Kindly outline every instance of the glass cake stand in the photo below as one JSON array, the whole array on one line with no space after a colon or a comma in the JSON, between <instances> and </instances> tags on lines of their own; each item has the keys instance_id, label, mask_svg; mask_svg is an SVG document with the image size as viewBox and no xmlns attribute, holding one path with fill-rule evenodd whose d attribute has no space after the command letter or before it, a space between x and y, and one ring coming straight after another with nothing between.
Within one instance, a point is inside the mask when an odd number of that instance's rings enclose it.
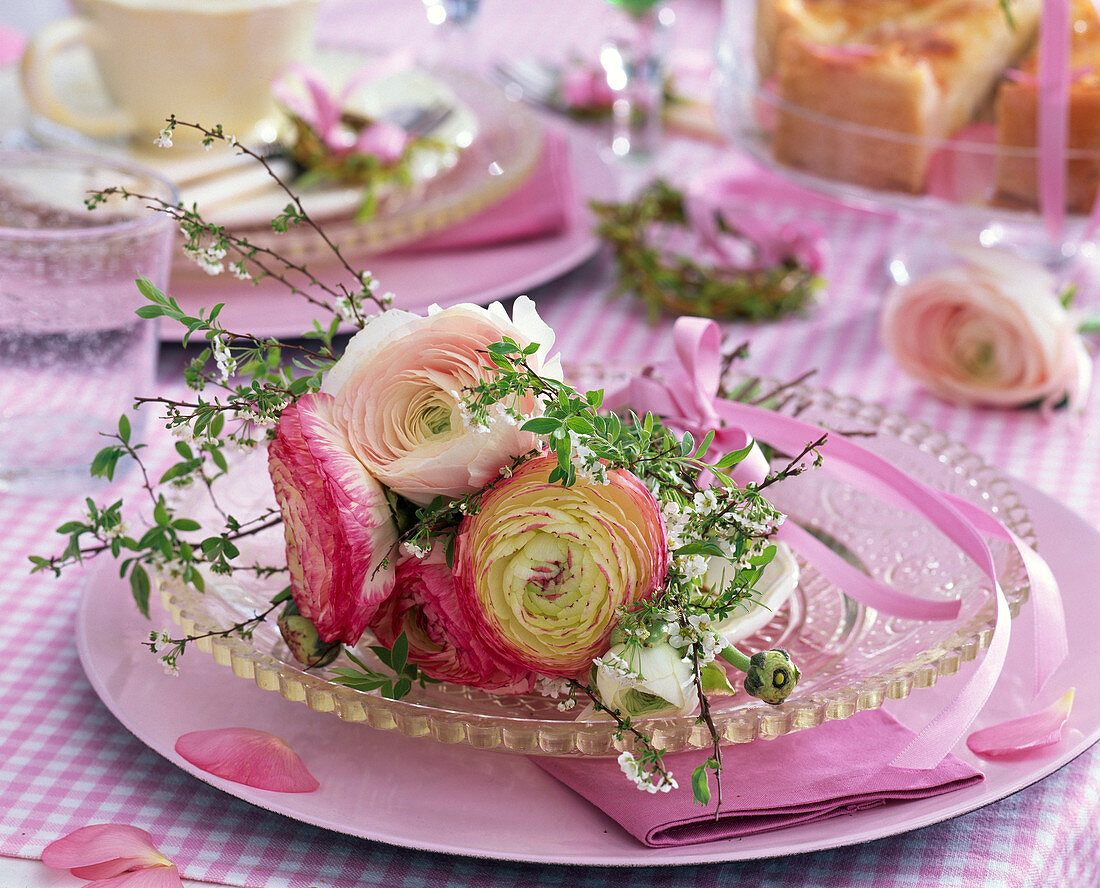
<instances>
[{"instance_id":1,"label":"glass cake stand","mask_svg":"<svg viewBox=\"0 0 1100 888\"><path fill-rule=\"evenodd\" d=\"M806 565L795 593L769 624L743 643L745 650L785 646L800 665L803 678L788 701L777 708L741 694L712 701L712 718L723 741L737 743L778 736L851 716L935 684L973 660L991 639L995 614L989 581L945 537L925 522L865 496L815 471L772 487L773 500L795 520L832 539L877 578L921 597L961 599L961 614L952 621L926 622L887 617L852 600ZM205 638L195 643L239 677L317 711L386 731L453 744L527 754L578 756L614 756L622 747L609 720L577 721L575 713L560 713L552 700L534 695L498 696L443 683L416 689L399 701L330 683L324 670L304 670L292 659L274 624L263 623L249 637ZM801 391L802 419L844 432L873 433L860 441L915 477L983 506L1026 542L1035 543L1028 512L1010 483L965 447L919 423L852 399L808 389ZM232 577L209 576L206 594L167 579L159 582L162 599L173 619L190 635L228 627L263 610L282 580ZM217 492L221 508L237 516L255 513L273 502L262 451L234 467ZM641 720L658 745L670 751L710 746L709 733L693 716ZM1027 577L1017 553L1009 547L993 545L998 575L1014 616L1028 597ZM242 552L241 563L278 563L282 557L282 529L276 528L268 536L248 538L252 549ZM360 642L358 653L369 660L369 637ZM199 517L197 502L185 513Z\"/></svg>"},{"instance_id":2,"label":"glass cake stand","mask_svg":"<svg viewBox=\"0 0 1100 888\"><path fill-rule=\"evenodd\" d=\"M933 220L951 230L951 240L967 239L987 247L1002 246L1053 269L1071 268L1076 262L1094 263L1097 258L1089 212L1100 171L1100 140L1071 135L1065 159L1068 174L1067 211L1056 226L1046 222L1039 212L1037 174L1039 159L1032 134L999 142L992 95L979 103L969 122L945 136L919 136L880 125L880 116L890 112L888 99L879 94L877 105L867 93L853 103L852 112L823 112L831 87L804 89L794 62L780 72L776 34L783 27L770 19L783 4L766 0L725 0L716 52L719 77L715 96L716 120L735 142L776 173L851 205L887 208L911 219ZM874 51L868 46L852 44L835 49L837 95L843 97L851 90L858 53ZM827 80L831 70L828 64L812 69ZM990 90L998 89L1006 81L1002 73Z\"/></svg>"}]
</instances>

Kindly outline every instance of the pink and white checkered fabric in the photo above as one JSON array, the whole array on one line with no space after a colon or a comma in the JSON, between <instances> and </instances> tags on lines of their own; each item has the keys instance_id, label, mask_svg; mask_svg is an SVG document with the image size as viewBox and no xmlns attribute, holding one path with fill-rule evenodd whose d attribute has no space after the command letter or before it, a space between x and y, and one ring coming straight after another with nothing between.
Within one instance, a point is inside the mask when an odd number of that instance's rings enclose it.
<instances>
[{"instance_id":1,"label":"pink and white checkered fabric","mask_svg":"<svg viewBox=\"0 0 1100 888\"><path fill-rule=\"evenodd\" d=\"M121 821L147 828L186 877L241 886L430 888L662 886L879 886L897 888L988 884L1016 888L1058 885L1074 888L1100 885L1100 751L1094 748L1049 778L1003 801L949 822L857 847L757 862L666 868L582 868L513 864L412 851L337 835L274 815L222 794L169 764L130 735L99 702L82 673L72 643L73 617L83 581L77 572L58 579L28 573L27 554L51 550L52 529L79 509L79 501L0 496L0 850L0 854L35 858L50 840L91 822ZM888 224L857 213L841 213L828 220L833 252L827 301L805 317L767 326L727 325L732 339L753 341L746 371L783 378L817 367L819 385L909 414L964 442L993 465L1028 481L1100 525L1100 459L1088 444L1100 439L1100 411L1094 403L1080 421L1062 414L1045 423L1036 412L976 411L947 405L925 394L899 371L877 342L877 307L885 282L882 261L894 239L911 237L919 223ZM670 322L649 326L642 311L628 300L606 301L611 276L602 259L532 293L568 361L634 365L668 356ZM570 34L598 36L608 11L598 0L557 0L552 4L523 4L523 14L489 0L481 21L482 47L510 47L530 54L562 45L562 30L546 27L549 16L571 23ZM380 34L408 40L409 9L376 0L346 0L325 5L321 37L362 42ZM718 11L718 0L682 0L674 5L687 34L703 49ZM721 149L674 143L661 163L678 179L718 158ZM167 459L169 441L156 442Z\"/></svg>"}]
</instances>

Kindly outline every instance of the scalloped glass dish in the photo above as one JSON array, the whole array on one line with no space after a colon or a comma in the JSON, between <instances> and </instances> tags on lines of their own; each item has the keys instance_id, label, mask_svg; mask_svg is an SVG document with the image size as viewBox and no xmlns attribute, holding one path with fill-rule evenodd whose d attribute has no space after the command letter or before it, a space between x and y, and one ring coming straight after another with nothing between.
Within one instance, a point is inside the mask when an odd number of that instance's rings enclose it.
<instances>
[{"instance_id":1,"label":"scalloped glass dish","mask_svg":"<svg viewBox=\"0 0 1100 888\"><path fill-rule=\"evenodd\" d=\"M821 472L809 472L772 489L774 501L794 519L837 541L878 578L921 596L961 598L961 616L950 622L924 622L885 617L853 601L805 565L795 594L765 627L741 645L745 650L785 646L801 667L803 679L787 702L776 708L742 694L714 699L711 714L722 739L734 743L773 737L845 718L935 684L939 677L955 673L989 644L994 623L994 604L988 584L978 569L930 525L830 480ZM396 702L327 682L324 671L306 671L293 661L274 624L263 623L249 639L208 637L195 643L238 676L315 710L380 729L479 748L540 755L615 755L622 747L609 720L576 721L574 713L559 713L553 701L537 695L497 696L443 683L419 688ZM908 418L826 392L805 390L803 418L845 432L875 433L859 440L914 476L984 506L1025 541L1034 544L1034 533L1025 507L1006 479L963 446ZM166 579L160 583L161 596L173 619L190 635L217 631L261 611L283 580L210 576L205 594ZM263 452L237 465L217 492L222 508L240 518L272 502ZM692 716L643 720L659 746L671 751L709 746L709 734ZM993 546L999 577L1014 616L1028 596L1027 579L1018 555L1006 546ZM241 563L281 563L283 534L279 528L251 539ZM362 653L371 640L365 637L358 647Z\"/></svg>"},{"instance_id":2,"label":"scalloped glass dish","mask_svg":"<svg viewBox=\"0 0 1100 888\"><path fill-rule=\"evenodd\" d=\"M716 43L719 77L715 112L721 128L758 159L794 181L851 203L949 215L963 225L1001 224L1014 229L1000 237L1011 242L1045 239L1038 207L1038 151L1034 144L1034 87L1029 99L1003 75L1015 62L991 63L991 70L973 75L990 80L985 92L957 102L971 107L962 123L940 130L939 116L959 115L950 90L945 90L942 109L927 110L938 87L916 86L927 73L928 59L953 58L954 49L938 45L939 35L927 27L925 10L914 15L913 23L893 22L878 28L883 32L912 33L927 40L927 57L903 64L909 49L882 49L881 68L888 72L876 80L878 44L858 41L839 46L815 42L819 33L828 36L840 22L825 18L836 4L806 4L807 40L787 42L806 48L785 53L782 70L778 61L787 9L801 6L770 0L724 0L721 32ZM1066 230L1060 244L1034 245L1036 251L1055 246L1067 254L1085 231L1100 169L1100 144L1084 121L1085 111L1077 109L1070 130L1070 146L1065 155L1068 180ZM1002 85L1012 92L996 112L991 94ZM1081 100L1082 108L1096 89L1091 85ZM872 73L859 72L865 55ZM857 4L851 15L857 18L864 4Z\"/></svg>"}]
</instances>

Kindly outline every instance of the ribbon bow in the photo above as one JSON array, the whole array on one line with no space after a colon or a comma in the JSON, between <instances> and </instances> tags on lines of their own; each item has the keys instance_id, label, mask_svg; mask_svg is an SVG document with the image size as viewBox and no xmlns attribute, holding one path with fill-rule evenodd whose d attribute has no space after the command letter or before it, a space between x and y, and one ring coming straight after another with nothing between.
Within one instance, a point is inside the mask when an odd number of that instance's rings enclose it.
<instances>
[{"instance_id":1,"label":"ribbon bow","mask_svg":"<svg viewBox=\"0 0 1100 888\"><path fill-rule=\"evenodd\" d=\"M992 691L1007 656L1011 617L986 536L1010 542L1018 548L1029 577L1031 600L1035 609L1035 693L1039 691L1068 653L1063 611L1056 581L1048 565L1025 543L978 506L912 478L875 453L834 433L823 448L823 472L887 503L920 514L953 541L983 572L995 589L996 626L985 658L956 696L891 763L897 767L917 769L934 768L962 737ZM796 453L821 436L822 428L760 407L717 398L721 368L721 332L716 322L700 318L679 318L674 327L675 358L658 368L658 375L647 373L632 378L622 389L607 396L604 404L612 409L629 404L635 411L655 413L671 428L701 437L713 429L717 449L744 449L758 438L785 452ZM960 601L920 599L880 583L852 566L790 519L782 524L776 537L787 542L848 595L882 612L912 619L952 619L959 613ZM737 483L760 482L768 470L757 447L737 469Z\"/></svg>"}]
</instances>

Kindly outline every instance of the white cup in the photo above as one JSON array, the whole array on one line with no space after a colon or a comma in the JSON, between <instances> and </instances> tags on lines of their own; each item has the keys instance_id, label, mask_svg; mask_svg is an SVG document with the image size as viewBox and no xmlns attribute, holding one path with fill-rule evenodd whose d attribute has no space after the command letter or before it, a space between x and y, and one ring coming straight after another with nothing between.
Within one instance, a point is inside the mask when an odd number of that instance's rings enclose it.
<instances>
[{"instance_id":1,"label":"white cup","mask_svg":"<svg viewBox=\"0 0 1100 888\"><path fill-rule=\"evenodd\" d=\"M22 61L22 81L28 104L35 113L94 137L155 138L169 116L210 127L221 124L225 132L244 140L269 140L277 113L271 90L272 77L287 64L308 59L312 48L315 13L319 0L72 0L78 16L49 23L32 37ZM56 74L81 47L90 50L107 95L107 104L73 100L78 91L58 89Z\"/></svg>"}]
</instances>

